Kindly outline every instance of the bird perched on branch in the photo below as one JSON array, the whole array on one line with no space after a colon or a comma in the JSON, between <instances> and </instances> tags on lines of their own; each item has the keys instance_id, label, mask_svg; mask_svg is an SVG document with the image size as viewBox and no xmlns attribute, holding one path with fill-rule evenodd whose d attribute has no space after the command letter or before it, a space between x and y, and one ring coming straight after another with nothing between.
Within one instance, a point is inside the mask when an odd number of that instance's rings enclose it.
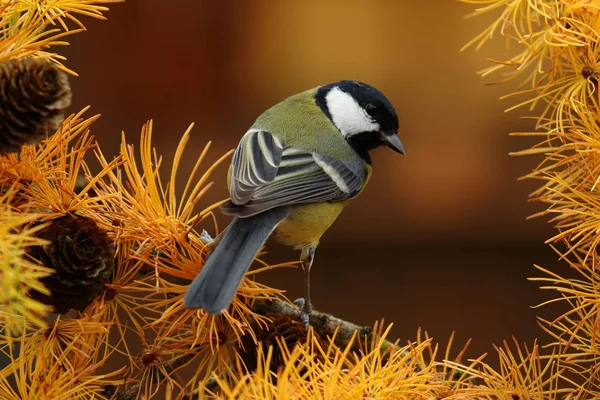
<instances>
[{"instance_id":1,"label":"bird perched on branch","mask_svg":"<svg viewBox=\"0 0 600 400\"><path fill-rule=\"evenodd\" d=\"M404 155L404 147L397 136L398 118L392 104L379 90L365 83L345 80L319 87L291 96L263 113L242 138L234 154L229 171L228 182L231 199L222 206L222 212L236 216L220 237L217 245L185 294L184 303L187 308L202 308L211 314L220 314L229 307L240 283L257 253L274 230L280 241L301 251L301 261L305 278L304 318L306 322L311 309L310 294L310 271L319 240L350 200L358 196L365 187L371 174L370 151L382 144Z\"/></svg>"}]
</instances>

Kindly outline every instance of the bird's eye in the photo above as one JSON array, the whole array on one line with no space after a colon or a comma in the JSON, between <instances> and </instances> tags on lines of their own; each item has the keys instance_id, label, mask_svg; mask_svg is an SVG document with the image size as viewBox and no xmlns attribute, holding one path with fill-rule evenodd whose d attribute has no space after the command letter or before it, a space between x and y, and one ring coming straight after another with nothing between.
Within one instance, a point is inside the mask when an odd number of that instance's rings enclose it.
<instances>
[{"instance_id":1,"label":"bird's eye","mask_svg":"<svg viewBox=\"0 0 600 400\"><path fill-rule=\"evenodd\" d=\"M375 104L369 103L365 106L365 110L367 114L371 117L376 117L379 113L379 109Z\"/></svg>"}]
</instances>

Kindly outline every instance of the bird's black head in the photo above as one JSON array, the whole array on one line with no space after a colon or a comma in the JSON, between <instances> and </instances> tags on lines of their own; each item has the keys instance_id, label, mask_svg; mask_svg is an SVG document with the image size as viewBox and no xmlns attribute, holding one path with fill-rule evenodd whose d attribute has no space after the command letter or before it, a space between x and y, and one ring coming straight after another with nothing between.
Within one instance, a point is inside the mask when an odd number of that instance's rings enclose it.
<instances>
[{"instance_id":1,"label":"bird's black head","mask_svg":"<svg viewBox=\"0 0 600 400\"><path fill-rule=\"evenodd\" d=\"M385 145L404 155L404 148L397 136L398 124L398 119L395 109L387 98L377 89L367 84L357 81L346 80L319 87L316 96L316 103L334 124L348 142L366 162L371 163L368 151L381 145Z\"/></svg>"}]
</instances>

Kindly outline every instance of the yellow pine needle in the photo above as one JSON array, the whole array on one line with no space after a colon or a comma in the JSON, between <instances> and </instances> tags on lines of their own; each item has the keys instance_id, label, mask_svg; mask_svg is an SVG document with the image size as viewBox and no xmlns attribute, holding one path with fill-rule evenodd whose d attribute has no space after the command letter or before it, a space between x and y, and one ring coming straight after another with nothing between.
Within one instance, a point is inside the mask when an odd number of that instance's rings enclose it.
<instances>
[{"instance_id":1,"label":"yellow pine needle","mask_svg":"<svg viewBox=\"0 0 600 400\"><path fill-rule=\"evenodd\" d=\"M19 155L13 153L0 157L0 168L3 172L1 179L11 182L16 182L17 194L21 200L18 207L23 211L32 210L45 210L44 219L52 219L68 213L77 214L94 219L98 219L95 213L100 207L99 198L91 199L88 193L97 180L102 179L102 173L89 178L90 182L78 194L76 189L78 178L87 168L84 159L88 150L95 146L89 130L91 125L99 116L84 119L83 115L89 108L67 117L56 133L35 146L24 146ZM117 159L112 166L119 164Z\"/></svg>"},{"instance_id":2,"label":"yellow pine needle","mask_svg":"<svg viewBox=\"0 0 600 400\"><path fill-rule=\"evenodd\" d=\"M47 352L48 348L44 345L37 349L34 360L26 355L28 338L24 335L15 342L19 345L14 347L18 352L16 357L13 350L6 352L11 363L0 372L0 398L7 399L35 400L40 399L100 399L106 385L120 385L124 381L119 377L125 372L123 368L106 373L100 373L99 369L103 366L109 354L101 351L102 346L97 342L92 342L99 337L102 341L106 336L93 334L88 336L92 341L86 351L79 350L77 341L68 341L63 343L62 351L55 354Z\"/></svg>"},{"instance_id":3,"label":"yellow pine needle","mask_svg":"<svg viewBox=\"0 0 600 400\"><path fill-rule=\"evenodd\" d=\"M111 322L101 320L99 315L88 315L80 319L68 318L58 318L50 327L27 331L22 333L19 341L9 335L1 335L0 344L8 345L8 351L2 351L9 356L13 345L18 343L20 347L20 360L26 363L34 363L42 359L52 361L63 359L69 364L64 367L77 369L83 368L90 363L90 354L101 354L103 350L108 351L108 335ZM63 356L68 352L73 352L67 359Z\"/></svg>"},{"instance_id":4,"label":"yellow pine needle","mask_svg":"<svg viewBox=\"0 0 600 400\"><path fill-rule=\"evenodd\" d=\"M249 373L239 357L234 367L225 370L225 375L213 375L221 395L205 390L204 386L200 384L199 391L206 394L207 398L280 399L352 399L356 398L379 399L401 399L452 398L455 394L457 399L464 389L440 375L437 362L429 356L435 353L430 339L414 342L402 347L398 346L385 348L385 338L389 335L390 325L384 330L374 329L375 333L372 340L364 344L364 348L357 353L355 349L355 338L342 348L335 345L335 336L324 340L317 337L311 328L308 332L307 341L289 348L285 341L279 340L276 345L283 358L283 367L276 372L272 372L270 365L273 359L273 347L264 348L260 343L257 349L257 368ZM464 386L470 386L465 381Z\"/></svg>"},{"instance_id":5,"label":"yellow pine needle","mask_svg":"<svg viewBox=\"0 0 600 400\"><path fill-rule=\"evenodd\" d=\"M509 108L509 110L528 105L533 108L539 101L548 101L548 106L542 115L551 114L560 122L567 103L586 98L590 92L591 84L581 73L584 67L595 69L597 48L599 44L599 36L594 28L597 23L596 13L600 5L586 1L572 3L544 0L517 0L508 3L500 0L488 2L488 6L477 10L475 14L480 14L493 10L501 9L501 15L480 35L467 44L465 48L477 43L478 48L486 42L495 31L507 36L524 48L520 54L505 61L493 61L495 65L481 72L484 77L508 67L516 67L503 82L531 70L530 74L525 81L531 83L532 88L520 93L527 94L534 94L534 97ZM476 1L460 0L467 3L480 3ZM582 51L586 54L583 60L580 55Z\"/></svg>"},{"instance_id":6,"label":"yellow pine needle","mask_svg":"<svg viewBox=\"0 0 600 400\"><path fill-rule=\"evenodd\" d=\"M11 206L16 194L16 188L12 187L4 188L5 192L0 198L0 329L4 328L7 332L19 332L24 325L26 329L29 325L41 327L46 326L42 316L48 313L50 308L28 297L28 293L31 289L47 294L45 287L40 283L40 279L50 274L50 270L35 263L26 256L24 249L28 246L42 245L47 242L35 237L35 233L44 228L44 224L31 228L30 223L40 218L39 214L22 214L14 211Z\"/></svg>"},{"instance_id":7,"label":"yellow pine needle","mask_svg":"<svg viewBox=\"0 0 600 400\"><path fill-rule=\"evenodd\" d=\"M471 369L465 369L495 389L485 395L500 398L507 393L520 398L533 398L534 393L545 398L558 398L559 394L579 399L600 397L600 375L594 366L599 363L598 326L600 319L597 311L600 302L597 247L600 243L600 126L599 78L600 72L600 2L596 0L460 0L480 6L475 15L491 12L497 13L494 22L465 46L481 46L495 34L503 35L517 48L515 55L503 60L491 61L494 65L481 72L482 76L509 70L504 82L519 76L530 86L503 98L510 99L518 95L526 98L507 110L528 106L532 111L536 105L543 105L536 122L537 132L520 132L512 135L538 137L541 143L511 155L541 155L543 159L534 170L522 178L538 180L542 185L531 194L531 200L543 203L547 208L533 216L549 215L558 232L548 241L564 261L580 274L578 278L565 278L549 270L537 267L546 277L532 279L556 293L556 297L539 305L563 302L569 310L553 320L540 320L541 327L555 340L550 345L553 353L542 355L535 344L531 351L518 349L516 355L506 346L498 349L502 368L498 371L479 363L479 373ZM510 388L501 386L504 381L511 382Z\"/></svg>"},{"instance_id":8,"label":"yellow pine needle","mask_svg":"<svg viewBox=\"0 0 600 400\"><path fill-rule=\"evenodd\" d=\"M541 320L542 326L548 333L558 341L553 346L569 349L564 356L570 359L569 365L585 365L595 362L600 362L600 357L597 328L600 321L600 314L598 310L600 303L600 275L596 267L598 260L591 258L586 259L583 251L576 251L571 253L571 257L565 259L578 274L581 279L566 278L556 273L538 266L535 266L548 277L535 278L536 281L547 282L552 285L541 288L555 290L560 296L550 301L562 301L567 303L569 307L568 311L551 321Z\"/></svg>"},{"instance_id":9,"label":"yellow pine needle","mask_svg":"<svg viewBox=\"0 0 600 400\"><path fill-rule=\"evenodd\" d=\"M58 63L61 68L67 72L76 75L74 71L70 70L57 61L65 57L44 50L50 47L69 44L61 38L86 30L83 24L77 17L82 16L100 19L104 19L103 13L109 9L101 4L117 3L120 0L1 0L0 5L0 63L8 60L32 56L46 58ZM78 28L74 30L69 28L67 21L75 24Z\"/></svg>"},{"instance_id":10,"label":"yellow pine needle","mask_svg":"<svg viewBox=\"0 0 600 400\"><path fill-rule=\"evenodd\" d=\"M512 398L534 399L538 398L555 399L561 396L567 396L573 392L573 388L563 388L559 386L559 381L564 378L558 360L554 357L545 357L540 355L540 347L534 343L532 349L519 345L517 341L513 339L515 351L511 349L510 345L505 341L503 347L495 347L500 365L499 369L494 369L480 359L470 366L466 367L459 363L452 361L446 363L478 382L470 387L459 389L454 395L447 398L505 398L507 395Z\"/></svg>"},{"instance_id":11,"label":"yellow pine needle","mask_svg":"<svg viewBox=\"0 0 600 400\"><path fill-rule=\"evenodd\" d=\"M152 121L143 127L140 143L141 169L136 160L133 146L127 145L124 136L121 146L122 167L117 170L110 165L101 153L97 154L102 167L106 172L109 182L100 182L96 191L107 195L118 193L114 199L105 201L105 207L113 210L121 225L117 231L118 235L124 239L142 242L147 239L146 246L158 251L175 243L181 246L187 246L189 241L195 239L191 237L192 226L212 210L212 206L199 215L192 215L194 207L206 192L207 180L216 167L225 160L229 153L213 164L199 180L196 176L200 163L209 148L205 148L194 168L194 173L188 179L184 196L180 201L176 200L174 183L182 153L189 136L189 129L183 137L175 155L167 192L163 189L159 173L161 159L154 154L151 143L152 131Z\"/></svg>"}]
</instances>

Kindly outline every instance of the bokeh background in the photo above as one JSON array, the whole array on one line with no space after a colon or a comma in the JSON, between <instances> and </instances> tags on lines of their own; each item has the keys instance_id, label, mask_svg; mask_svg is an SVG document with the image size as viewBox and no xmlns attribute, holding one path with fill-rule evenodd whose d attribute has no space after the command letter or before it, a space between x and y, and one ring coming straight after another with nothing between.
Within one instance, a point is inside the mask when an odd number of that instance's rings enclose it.
<instances>
[{"instance_id":1,"label":"bokeh background","mask_svg":"<svg viewBox=\"0 0 600 400\"><path fill-rule=\"evenodd\" d=\"M484 28L491 18L464 19L475 7L450 0L408 1L268 1L131 0L111 6L107 21L86 21L88 31L71 38L71 46L59 49L79 76L73 79L73 112L91 103L91 112L103 114L92 129L107 157L117 153L121 131L125 131L129 142L137 143L142 124L151 117L155 122L154 145L165 158L165 177L180 136L191 122L196 122L180 174L183 181L206 142L212 140L211 161L233 147L258 115L274 103L302 90L341 79L359 79L380 88L391 100L400 116L400 137L407 149L406 157L381 148L372 155L374 174L366 191L350 205L320 243L313 269L313 300L317 308L366 326L381 318L395 324L391 335L404 341L415 337L418 326L443 343L454 329L460 342L473 337L471 355L479 355L513 335L525 342L544 335L536 324L536 314L554 315L555 310L535 310L530 307L552 296L526 278L540 275L532 264L560 270L556 255L542 242L554 233L544 218L526 221L527 216L542 209L542 205L526 201L536 182L517 182L518 177L530 171L540 159L511 157L507 153L527 147L533 142L508 136L509 132L532 130L533 122L521 119L531 111L503 112L515 101L498 98L516 88L516 83L489 86L475 73L488 65L486 58L501 58L507 53L500 39L479 51L459 52L461 46ZM302 271L283 269L262 274L260 280L287 290L290 298L302 296ZM214 173L215 183L204 204L226 198L226 165ZM276 263L297 259L299 254L269 241L267 260ZM225 226L229 218L218 215L219 225Z\"/></svg>"}]
</instances>

